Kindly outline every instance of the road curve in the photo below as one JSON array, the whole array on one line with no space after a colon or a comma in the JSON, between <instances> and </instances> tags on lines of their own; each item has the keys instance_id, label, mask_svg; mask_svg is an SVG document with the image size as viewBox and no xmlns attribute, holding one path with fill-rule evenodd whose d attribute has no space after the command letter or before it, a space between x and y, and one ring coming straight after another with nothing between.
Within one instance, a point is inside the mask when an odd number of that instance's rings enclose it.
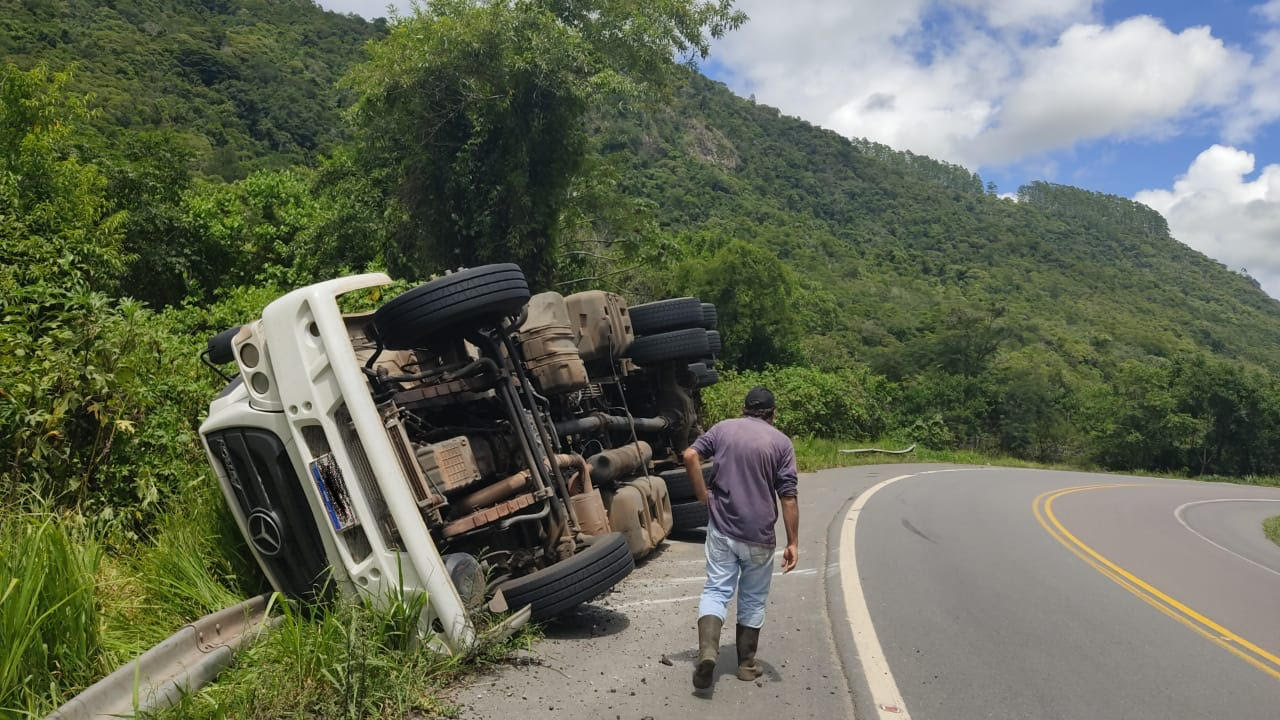
<instances>
[{"instance_id":1,"label":"road curve","mask_svg":"<svg viewBox=\"0 0 1280 720\"><path fill-rule=\"evenodd\" d=\"M1280 510L1278 490L1243 486L1014 469L985 468L908 477L884 488L867 502L857 525L857 559L866 605L911 718L1275 718L1280 715L1280 549L1262 538L1261 519ZM893 717L862 701L863 717Z\"/></svg>"},{"instance_id":2,"label":"road curve","mask_svg":"<svg viewBox=\"0 0 1280 720\"><path fill-rule=\"evenodd\" d=\"M831 470L801 477L801 558L798 572L776 577L759 652L767 672L758 684L734 679L732 633L726 629L714 693L694 693L689 685L703 557L698 537L671 540L613 592L548 628L529 658L475 679L454 694L460 716L471 718L551 717L716 719L877 717L952 720L972 718L1187 718L1276 719L1280 712L1280 550L1261 535L1261 519L1280 512L1280 489L1021 469L903 464ZM865 669L879 667L857 652L872 628L877 651L898 692L901 707L879 708ZM851 508L856 508L856 532L848 538ZM856 539L853 559L841 551Z\"/></svg>"}]
</instances>

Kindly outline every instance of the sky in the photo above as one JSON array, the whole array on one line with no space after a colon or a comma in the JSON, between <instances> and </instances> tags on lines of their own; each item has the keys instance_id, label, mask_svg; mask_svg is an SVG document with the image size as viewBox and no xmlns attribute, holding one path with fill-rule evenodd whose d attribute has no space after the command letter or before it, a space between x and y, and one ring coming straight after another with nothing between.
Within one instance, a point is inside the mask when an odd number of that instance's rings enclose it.
<instances>
[{"instance_id":1,"label":"sky","mask_svg":"<svg viewBox=\"0 0 1280 720\"><path fill-rule=\"evenodd\" d=\"M1137 0L740 0L735 4L752 18L740 29L715 43L701 71L737 92L820 126L963 165L1009 194L1031 180L1046 180L1134 198L1164 214L1175 237L1236 270L1246 269L1274 297L1280 298L1280 0L1200 0L1196 2ZM373 17L387 15L385 0L319 0L326 8Z\"/></svg>"}]
</instances>

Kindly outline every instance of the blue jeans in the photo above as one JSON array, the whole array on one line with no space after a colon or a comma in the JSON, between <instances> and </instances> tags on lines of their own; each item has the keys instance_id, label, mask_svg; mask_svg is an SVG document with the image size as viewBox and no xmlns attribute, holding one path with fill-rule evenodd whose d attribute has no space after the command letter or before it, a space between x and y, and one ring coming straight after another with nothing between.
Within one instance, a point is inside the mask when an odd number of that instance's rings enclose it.
<instances>
[{"instance_id":1,"label":"blue jeans","mask_svg":"<svg viewBox=\"0 0 1280 720\"><path fill-rule=\"evenodd\" d=\"M738 593L737 623L746 627L759 628L763 625L767 600L773 572L774 547L745 543L718 532L712 523L708 523L705 544L707 577L699 605L699 616L713 615L725 620L728 604L736 588Z\"/></svg>"}]
</instances>

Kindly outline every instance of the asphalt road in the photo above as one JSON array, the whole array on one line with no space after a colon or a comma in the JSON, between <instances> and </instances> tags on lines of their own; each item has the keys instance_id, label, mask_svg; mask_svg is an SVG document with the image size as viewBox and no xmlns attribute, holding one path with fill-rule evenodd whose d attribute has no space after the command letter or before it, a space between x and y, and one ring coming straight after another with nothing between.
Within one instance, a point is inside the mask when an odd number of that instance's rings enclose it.
<instances>
[{"instance_id":1,"label":"asphalt road","mask_svg":"<svg viewBox=\"0 0 1280 720\"><path fill-rule=\"evenodd\" d=\"M736 680L731 631L722 639L720 675L712 693L695 693L689 684L702 565L697 537L670 541L612 593L551 626L529 657L476 679L455 696L462 717L707 718L904 718L952 720L971 718L1280 718L1280 549L1262 536L1261 519L1280 513L1280 489L1004 468L891 465L827 471L801 478L801 559L796 573L776 577L759 654L767 673L757 684Z\"/></svg>"}]
</instances>

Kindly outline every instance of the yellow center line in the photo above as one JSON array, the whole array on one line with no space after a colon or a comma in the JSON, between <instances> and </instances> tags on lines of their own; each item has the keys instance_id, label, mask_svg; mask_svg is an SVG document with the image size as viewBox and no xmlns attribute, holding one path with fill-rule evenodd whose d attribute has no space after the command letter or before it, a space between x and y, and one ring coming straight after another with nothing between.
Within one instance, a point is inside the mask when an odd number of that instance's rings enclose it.
<instances>
[{"instance_id":1,"label":"yellow center line","mask_svg":"<svg viewBox=\"0 0 1280 720\"><path fill-rule=\"evenodd\" d=\"M1063 526L1052 510L1052 503L1062 496L1093 490L1140 486L1135 484L1093 484L1045 492L1033 500L1033 512L1040 525L1056 540L1091 567L1158 610L1275 678L1280 680L1280 658L1251 642L1177 600L1111 561L1083 542Z\"/></svg>"}]
</instances>

